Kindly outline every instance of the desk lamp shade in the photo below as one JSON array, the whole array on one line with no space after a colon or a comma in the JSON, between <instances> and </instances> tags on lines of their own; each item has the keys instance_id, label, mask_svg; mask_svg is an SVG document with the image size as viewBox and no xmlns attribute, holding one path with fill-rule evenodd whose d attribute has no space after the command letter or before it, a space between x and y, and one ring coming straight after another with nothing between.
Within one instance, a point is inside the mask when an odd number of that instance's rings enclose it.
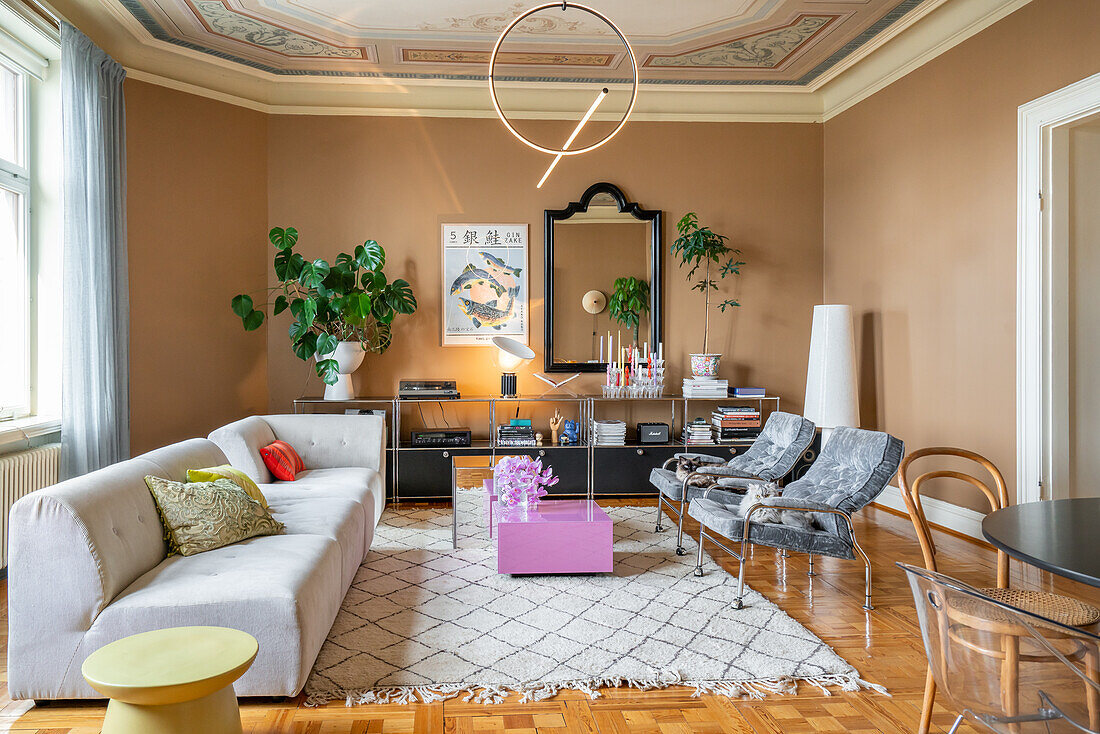
<instances>
[{"instance_id":1,"label":"desk lamp shade","mask_svg":"<svg viewBox=\"0 0 1100 734\"><path fill-rule=\"evenodd\" d=\"M515 370L519 365L534 358L535 354L529 347L511 338L498 336L491 339L493 345L497 347L498 351L497 355L498 363L503 371L501 378L501 397L515 397L517 393L517 381Z\"/></svg>"},{"instance_id":2,"label":"desk lamp shade","mask_svg":"<svg viewBox=\"0 0 1100 734\"><path fill-rule=\"evenodd\" d=\"M834 427L859 427L859 414L855 354L851 307L846 305L818 305L814 307L806 386L804 416L828 434Z\"/></svg>"}]
</instances>

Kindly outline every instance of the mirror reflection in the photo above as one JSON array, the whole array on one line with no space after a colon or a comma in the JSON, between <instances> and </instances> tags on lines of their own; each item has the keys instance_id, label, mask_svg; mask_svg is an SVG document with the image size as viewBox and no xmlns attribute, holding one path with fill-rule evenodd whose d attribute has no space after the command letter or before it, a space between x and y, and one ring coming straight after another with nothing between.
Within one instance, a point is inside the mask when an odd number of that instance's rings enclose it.
<instances>
[{"instance_id":1,"label":"mirror reflection","mask_svg":"<svg viewBox=\"0 0 1100 734\"><path fill-rule=\"evenodd\" d=\"M620 209L626 203L619 191L608 184L599 184L589 189L606 188L592 194L585 209L574 205L558 212L548 212L548 266L552 293L548 301L548 369L559 371L602 371L609 357L610 335L616 345L649 342L654 345L653 282L656 262L655 241L659 212L644 212L631 204L626 212ZM631 209L649 218L641 219Z\"/></svg>"}]
</instances>

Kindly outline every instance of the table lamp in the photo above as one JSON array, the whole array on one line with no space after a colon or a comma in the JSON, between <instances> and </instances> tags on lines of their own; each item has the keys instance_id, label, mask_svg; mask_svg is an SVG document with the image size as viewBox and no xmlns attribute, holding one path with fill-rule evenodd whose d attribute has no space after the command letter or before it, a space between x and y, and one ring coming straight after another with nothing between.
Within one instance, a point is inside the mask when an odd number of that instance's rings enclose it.
<instances>
[{"instance_id":1,"label":"table lamp","mask_svg":"<svg viewBox=\"0 0 1100 734\"><path fill-rule=\"evenodd\" d=\"M847 305L818 305L814 306L805 396L804 416L822 430L822 445L827 441L833 429L842 426L859 427L859 415L855 353L851 308Z\"/></svg>"},{"instance_id":2,"label":"table lamp","mask_svg":"<svg viewBox=\"0 0 1100 734\"><path fill-rule=\"evenodd\" d=\"M503 371L501 378L501 397L517 397L517 377L514 370L521 364L535 358L535 354L532 349L514 339L508 337L496 336L491 341L498 350L497 355L498 363Z\"/></svg>"}]
</instances>

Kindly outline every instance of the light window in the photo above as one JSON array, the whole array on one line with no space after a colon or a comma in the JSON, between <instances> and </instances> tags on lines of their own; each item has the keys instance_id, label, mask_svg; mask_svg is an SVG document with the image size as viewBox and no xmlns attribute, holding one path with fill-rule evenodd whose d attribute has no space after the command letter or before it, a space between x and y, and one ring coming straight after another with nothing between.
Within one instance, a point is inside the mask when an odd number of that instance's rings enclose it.
<instances>
[{"instance_id":1,"label":"light window","mask_svg":"<svg viewBox=\"0 0 1100 734\"><path fill-rule=\"evenodd\" d=\"M23 74L0 64L0 159L20 168L25 167L26 159L24 125L25 108L24 99L25 82Z\"/></svg>"},{"instance_id":2,"label":"light window","mask_svg":"<svg viewBox=\"0 0 1100 734\"><path fill-rule=\"evenodd\" d=\"M26 110L25 106L26 80L23 74L0 63L0 313L4 313L5 338L0 341L0 417L25 415L31 407L29 294L30 272L28 255L30 179L26 167Z\"/></svg>"}]
</instances>

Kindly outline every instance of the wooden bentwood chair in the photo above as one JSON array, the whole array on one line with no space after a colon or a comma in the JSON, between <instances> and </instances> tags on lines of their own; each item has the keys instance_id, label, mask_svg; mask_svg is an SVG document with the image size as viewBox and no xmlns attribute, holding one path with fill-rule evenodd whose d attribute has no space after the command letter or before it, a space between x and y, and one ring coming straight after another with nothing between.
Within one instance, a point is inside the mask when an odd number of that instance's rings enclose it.
<instances>
[{"instance_id":1,"label":"wooden bentwood chair","mask_svg":"<svg viewBox=\"0 0 1100 734\"><path fill-rule=\"evenodd\" d=\"M989 503L991 513L1010 504L1005 480L994 464L984 457L966 449L947 447L929 447L912 452L903 459L898 473L901 492L919 541L926 568L938 573L935 544L921 502L920 494L929 480L955 480L967 483L981 491ZM1018 625L1006 624L1004 618L988 619L961 599L958 603L949 603L945 613L951 624L952 633L965 645L968 632L997 635L1001 644L995 648L971 646L978 652L1000 660L1001 695L1005 710L1011 714L1018 712L1020 662L1060 662L1044 651L1021 650L1021 640L1030 640L1032 632ZM1100 609L1070 597L1044 592L1009 588L1009 557L998 549L996 587L976 589L991 601L1013 607L1069 627L1088 628L1100 621ZM910 465L917 460L931 457L965 460L977 465L992 478L992 485L977 476L955 469L938 469L909 477ZM927 677L919 733L929 732L936 691L936 683L930 666ZM1095 729L1100 725L1100 694L1095 686L1087 689L1090 728ZM1094 648L1087 653L1087 666L1095 681L1098 652Z\"/></svg>"}]
</instances>

